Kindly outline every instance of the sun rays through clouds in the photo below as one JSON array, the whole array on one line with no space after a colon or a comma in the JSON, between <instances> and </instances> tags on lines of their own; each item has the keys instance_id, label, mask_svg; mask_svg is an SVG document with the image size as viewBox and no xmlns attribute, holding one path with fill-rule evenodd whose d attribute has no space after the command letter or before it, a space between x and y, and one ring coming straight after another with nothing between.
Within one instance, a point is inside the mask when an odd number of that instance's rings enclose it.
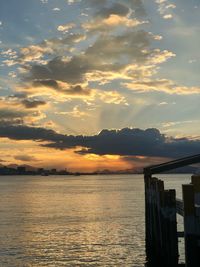
<instances>
[{"instance_id":1,"label":"sun rays through clouds","mask_svg":"<svg viewBox=\"0 0 200 267\"><path fill-rule=\"evenodd\" d=\"M198 14L198 3L194 5L183 2L163 0L148 1L136 0L104 0L34 1L21 0L11 5L10 1L2 0L1 5L2 18L0 23L1 49L1 62L2 74L0 80L0 137L7 141L9 148L14 139L19 145L12 156L6 158L9 164L13 161L29 161L37 165L46 164L45 154L49 161L48 150L57 153L57 165L68 165L69 161L66 154L73 155L73 161L82 159L88 167L90 162L95 170L97 165L103 168L118 162L123 170L123 163L126 169L132 164L139 164L137 157L160 158L170 156L163 154L163 150L158 150L155 155L148 152L142 153L142 147L145 141L139 142L136 138L130 139L124 135L120 135L120 130L107 142L101 144L108 150L104 152L98 150L95 144L101 138L103 129L108 129L107 135L113 129L129 129L131 137L137 133L141 139L145 130L136 131L136 128L147 129L159 129L164 134L165 138L163 149L167 146L174 156L172 147L181 146L180 150L186 153L194 148L193 138L200 129L195 123L200 120L196 111L199 104L200 85L197 70L199 64L198 49L194 44L199 42L199 37L195 35L194 24L197 29L199 25L194 16L192 23L188 13L192 10ZM21 143L25 140L29 140L29 145L32 149L33 156L27 157L20 153ZM41 136L24 139L23 131L39 132L47 135L45 139ZM120 148L122 144L126 148L124 138L131 143L128 151L121 153ZM67 138L77 140L80 135L84 140L76 142L68 147ZM189 45L183 45L184 31L190 37L190 41L184 40ZM66 162L59 163L59 153L66 156ZM179 140L179 136L187 136L185 143ZM187 129L187 121L191 121L191 130ZM50 136L56 135L57 140L51 140ZM109 164L103 165L106 156ZM93 145L86 140L95 140ZM12 128L13 136L7 130ZM125 160L131 156L134 160ZM135 148L137 142L140 149ZM108 142L112 148L108 149Z\"/></svg>"}]
</instances>

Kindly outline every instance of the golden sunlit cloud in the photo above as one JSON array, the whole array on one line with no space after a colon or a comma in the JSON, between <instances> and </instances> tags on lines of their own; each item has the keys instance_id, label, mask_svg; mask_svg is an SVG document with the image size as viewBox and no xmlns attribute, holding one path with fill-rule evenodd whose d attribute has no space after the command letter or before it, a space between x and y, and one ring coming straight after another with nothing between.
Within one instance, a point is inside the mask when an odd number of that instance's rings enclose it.
<instances>
[{"instance_id":1,"label":"golden sunlit cloud","mask_svg":"<svg viewBox=\"0 0 200 267\"><path fill-rule=\"evenodd\" d=\"M91 34L91 33L100 32L108 32L109 30L112 31L113 29L113 28L121 26L128 27L135 27L142 24L146 23L148 23L144 21L140 21L136 19L131 19L126 17L118 16L120 15L111 14L109 17L102 20L103 19L97 19L96 21L92 21L88 23L83 24L82 26L84 29L85 30Z\"/></svg>"},{"instance_id":2,"label":"golden sunlit cloud","mask_svg":"<svg viewBox=\"0 0 200 267\"><path fill-rule=\"evenodd\" d=\"M124 87L125 85L128 89L140 92L149 92L153 91L164 92L169 94L186 95L199 94L200 92L200 87L191 87L181 86L177 86L173 81L164 79L160 80L147 80L146 78L146 80L130 83L124 83Z\"/></svg>"}]
</instances>

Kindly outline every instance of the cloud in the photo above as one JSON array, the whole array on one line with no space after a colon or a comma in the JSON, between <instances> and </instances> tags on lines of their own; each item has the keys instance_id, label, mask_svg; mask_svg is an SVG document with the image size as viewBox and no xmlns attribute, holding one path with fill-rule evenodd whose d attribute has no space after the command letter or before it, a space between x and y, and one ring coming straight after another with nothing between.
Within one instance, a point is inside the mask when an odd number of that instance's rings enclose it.
<instances>
[{"instance_id":1,"label":"cloud","mask_svg":"<svg viewBox=\"0 0 200 267\"><path fill-rule=\"evenodd\" d=\"M59 89L59 85L57 81L55 80L45 79L47 80L34 80L33 82L33 86L39 87L42 86L48 87L56 89Z\"/></svg>"},{"instance_id":2,"label":"cloud","mask_svg":"<svg viewBox=\"0 0 200 267\"><path fill-rule=\"evenodd\" d=\"M101 19L99 20L91 21L82 25L85 30L90 34L93 33L97 33L104 32L113 31L113 28L119 27L123 26L127 28L128 27L132 28L142 24L145 23L145 22L137 20L138 19L131 19L126 17L122 17L118 15L114 14L113 14L109 16L109 17L102 20Z\"/></svg>"},{"instance_id":3,"label":"cloud","mask_svg":"<svg viewBox=\"0 0 200 267\"><path fill-rule=\"evenodd\" d=\"M131 0L127 1L134 12L134 15L136 15L136 17L142 17L147 16L147 14L142 0Z\"/></svg>"},{"instance_id":4,"label":"cloud","mask_svg":"<svg viewBox=\"0 0 200 267\"><path fill-rule=\"evenodd\" d=\"M109 14L115 14L122 15L124 16L128 14L126 12L128 8L132 10L133 11L135 16L141 17L142 16L146 16L146 13L144 5L142 0L125 0L117 1L117 3L112 3L111 1L107 0L100 0L102 1L96 0L86 0L81 3L87 7L90 6L92 6L92 8L96 8L98 10L95 14L95 15L102 14L109 16Z\"/></svg>"},{"instance_id":5,"label":"cloud","mask_svg":"<svg viewBox=\"0 0 200 267\"><path fill-rule=\"evenodd\" d=\"M88 89L86 83L83 88L81 85L71 85L67 83L53 80L34 80L31 86L28 83L26 87L24 84L24 88L21 87L18 89L21 93L24 89L24 94L19 94L19 98L21 98L21 103L27 108L35 108L41 106L47 107L47 101L37 99L43 94L43 99L49 97L48 103L52 98L53 99L59 102L63 102L71 100L80 99L87 103L92 103L96 105L97 103L101 103L121 105L128 105L128 103L125 96L124 96L115 90L106 91L94 88ZM66 114L65 110L62 114ZM68 112L69 115L73 113ZM29 97L28 99L27 94Z\"/></svg>"},{"instance_id":6,"label":"cloud","mask_svg":"<svg viewBox=\"0 0 200 267\"><path fill-rule=\"evenodd\" d=\"M27 114L25 111L22 111L14 109L4 108L0 108L0 116L1 120L4 119L4 120L7 119L16 119L23 118L28 115Z\"/></svg>"},{"instance_id":7,"label":"cloud","mask_svg":"<svg viewBox=\"0 0 200 267\"><path fill-rule=\"evenodd\" d=\"M158 5L158 11L163 19L172 19L173 17L172 11L176 8L176 5L171 3L167 0L157 0L155 1Z\"/></svg>"},{"instance_id":8,"label":"cloud","mask_svg":"<svg viewBox=\"0 0 200 267\"><path fill-rule=\"evenodd\" d=\"M38 161L37 158L36 158L33 156L25 155L22 154L14 156L14 159L25 162L29 162Z\"/></svg>"},{"instance_id":9,"label":"cloud","mask_svg":"<svg viewBox=\"0 0 200 267\"><path fill-rule=\"evenodd\" d=\"M21 107L32 108L32 109L36 108L40 106L46 105L47 103L43 100L32 98L28 98L27 94L25 93L16 93L9 96L0 98L0 106L11 107L15 108L17 107Z\"/></svg>"},{"instance_id":10,"label":"cloud","mask_svg":"<svg viewBox=\"0 0 200 267\"><path fill-rule=\"evenodd\" d=\"M81 23L80 32L71 34L67 33L65 37L48 39L43 40L41 43L21 48L17 56L11 51L8 53L13 54L14 58L10 56L4 64L20 64L21 75L21 86L17 86L15 90L24 92L28 95L34 97L38 97L40 93L44 96L51 96L55 99L55 93L60 94L61 98L63 95L81 97L91 96L92 92L98 87L114 81L124 80L128 82L120 84L132 89L132 85L141 83L157 73L158 66L176 55L172 52L153 48L152 44L161 39L161 36L154 35L150 32L137 28L137 26L146 22L140 19L146 15L144 6L142 0L106 1L87 0L85 1L70 1L71 4L76 2L86 8L91 7L90 14L87 20L85 18ZM74 28L78 24L70 21L70 23L59 25L57 30L64 32ZM92 88L92 82L95 82L95 89ZM184 91L177 86L177 90ZM165 5L166 10L171 8ZM99 96L102 101L102 94ZM166 1L161 1L160 5ZM95 38L91 34L95 33ZM158 88L153 91L159 91ZM170 90L164 90L169 93Z\"/></svg>"},{"instance_id":11,"label":"cloud","mask_svg":"<svg viewBox=\"0 0 200 267\"><path fill-rule=\"evenodd\" d=\"M34 87L37 94L40 87L42 92L45 86L45 94L48 88L56 90L59 93L74 94L79 93L83 96L87 95L92 82L97 82L99 86L120 79L131 80L137 78L141 79L154 75L158 66L174 55L168 51L162 51L151 47L152 42L160 40L160 37L156 36L149 32L137 28L135 27L145 22L137 18L145 14L143 2L139 0L132 0L118 1L113 3L109 1L88 1L81 1L82 6L92 4L92 14L87 21L83 20L82 27L86 32L83 33L69 34L64 38L57 38L45 40L39 44L22 48L16 62L20 63L25 71L21 73L22 83L21 90L33 95ZM60 31L65 31L76 26L73 22L58 26ZM78 46L74 54L75 44L83 41L83 48ZM109 29L114 30L123 25L124 28L114 33ZM96 39L90 36L92 31L97 33Z\"/></svg>"},{"instance_id":12,"label":"cloud","mask_svg":"<svg viewBox=\"0 0 200 267\"><path fill-rule=\"evenodd\" d=\"M33 88L33 91L35 91L34 87L41 89L42 92L42 88L50 88L58 92L58 93L62 93L68 95L76 95L81 97L82 95L89 96L90 94L90 90L87 89L82 87L81 85L74 85L74 86L64 82L48 79L44 80L40 79L38 80L34 80L32 84Z\"/></svg>"},{"instance_id":13,"label":"cloud","mask_svg":"<svg viewBox=\"0 0 200 267\"><path fill-rule=\"evenodd\" d=\"M53 80L63 82L70 84L78 84L91 82L93 77L96 81L96 74L101 73L98 77L102 80L106 77L112 77L112 81L118 78L134 78L134 73L139 74L140 65L148 64L152 69L152 65L160 64L169 58L172 54L166 51L163 52L157 49L150 49L151 42L157 38L150 33L140 30L136 31L129 31L116 36L112 35L103 35L97 38L95 42L84 51L85 52L67 59L63 59L62 57L57 57L51 60L46 65L34 64L29 67L29 71L25 75L25 79L28 81L46 80L53 81ZM140 73L142 79L144 72L142 69ZM132 71L129 70L132 65Z\"/></svg>"},{"instance_id":14,"label":"cloud","mask_svg":"<svg viewBox=\"0 0 200 267\"><path fill-rule=\"evenodd\" d=\"M61 9L56 7L51 10L55 11L60 11Z\"/></svg>"},{"instance_id":15,"label":"cloud","mask_svg":"<svg viewBox=\"0 0 200 267\"><path fill-rule=\"evenodd\" d=\"M67 23L69 24L59 25L57 28L57 30L63 32L68 32L68 31L76 26L74 23Z\"/></svg>"},{"instance_id":16,"label":"cloud","mask_svg":"<svg viewBox=\"0 0 200 267\"><path fill-rule=\"evenodd\" d=\"M7 47L4 51L3 49L1 53L0 51L1 58L2 56L2 61L3 65L9 66L13 66L17 64L16 60L17 58L17 52L10 48L8 50Z\"/></svg>"},{"instance_id":17,"label":"cloud","mask_svg":"<svg viewBox=\"0 0 200 267\"><path fill-rule=\"evenodd\" d=\"M67 0L67 3L70 5L80 1L81 0Z\"/></svg>"},{"instance_id":18,"label":"cloud","mask_svg":"<svg viewBox=\"0 0 200 267\"><path fill-rule=\"evenodd\" d=\"M89 16L74 22L63 23L57 27L58 31L56 35L61 37L49 39L44 39L43 42L20 48L16 58L16 52L11 50L4 53L9 55L7 64L19 64L22 71L20 75L21 80L14 90L25 93L30 100L25 99L20 102L26 109L30 109L38 107L45 107L44 99L60 101L69 100L73 98L78 98L86 101L87 97L90 101L103 102L107 104L128 105L127 101L123 95L112 89L104 91L105 85L115 81L121 91L125 86L125 93L129 89L138 92L161 91L170 94L174 93L179 94L189 94L198 93L199 89L195 87L190 88L177 85L171 81L163 80L155 80L151 77L156 74L161 63L163 63L176 55L170 51L153 48L155 44L162 37L154 35L150 32L143 30L141 24L145 24L144 17L147 15L142 0L106 1L86 0L84 1L70 1L70 3L78 3L81 12L87 10ZM174 7L165 1L159 1L159 7L164 6L166 11L163 15L171 14L171 11ZM75 116L76 110L63 110L69 114L67 115ZM66 32L71 29L75 33L71 34ZM81 9L81 7L90 8L90 9ZM67 34L63 36L62 32Z\"/></svg>"},{"instance_id":19,"label":"cloud","mask_svg":"<svg viewBox=\"0 0 200 267\"><path fill-rule=\"evenodd\" d=\"M0 122L7 122L11 123L15 125L16 124L28 123L29 124L34 123L40 120L45 117L45 113L44 115L38 108L40 105L44 105L47 103L41 100L33 99L26 98L26 95L22 94L16 95L18 94L7 97L4 97L0 98Z\"/></svg>"},{"instance_id":20,"label":"cloud","mask_svg":"<svg viewBox=\"0 0 200 267\"><path fill-rule=\"evenodd\" d=\"M41 100L23 99L21 103L27 108L29 109L36 108L40 106L46 105L46 102Z\"/></svg>"},{"instance_id":21,"label":"cloud","mask_svg":"<svg viewBox=\"0 0 200 267\"><path fill-rule=\"evenodd\" d=\"M103 18L107 18L111 15L126 16L128 15L130 11L129 7L120 3L114 3L112 6L108 7L104 7L98 11L97 10L96 16L99 17Z\"/></svg>"},{"instance_id":22,"label":"cloud","mask_svg":"<svg viewBox=\"0 0 200 267\"><path fill-rule=\"evenodd\" d=\"M80 110L79 106L75 106L72 111L64 112L56 112L55 114L63 115L67 115L72 117L75 118L82 118L91 116L87 113L88 112L82 111Z\"/></svg>"},{"instance_id":23,"label":"cloud","mask_svg":"<svg viewBox=\"0 0 200 267\"><path fill-rule=\"evenodd\" d=\"M173 15L171 14L167 14L162 17L165 19L172 19L173 17Z\"/></svg>"},{"instance_id":24,"label":"cloud","mask_svg":"<svg viewBox=\"0 0 200 267\"><path fill-rule=\"evenodd\" d=\"M97 91L96 93L99 99L103 101L105 103L109 104L124 105L122 104L128 105L128 104L124 96L123 96L117 92L115 91L111 91L105 92Z\"/></svg>"},{"instance_id":25,"label":"cloud","mask_svg":"<svg viewBox=\"0 0 200 267\"><path fill-rule=\"evenodd\" d=\"M44 128L27 126L25 125L13 125L9 123L5 122L0 122L0 136L2 137L6 137L10 139L17 140L24 140L51 141L58 141L62 139L63 135L58 134L52 130L49 130Z\"/></svg>"},{"instance_id":26,"label":"cloud","mask_svg":"<svg viewBox=\"0 0 200 267\"><path fill-rule=\"evenodd\" d=\"M148 56L154 51L149 49L150 44L154 37L149 33L142 30L138 30L136 31L129 31L124 33L117 36L113 35L105 36L100 36L93 45L88 48L85 53L86 56L92 59L97 55L97 63L102 64L99 66L102 70L104 66L106 70L106 64L111 67L108 69L112 70L112 65L107 63L114 61L113 71L117 62L119 66L127 66L127 63L133 62L144 63L148 58ZM105 61L105 64L102 63ZM124 61L122 60L124 57ZM146 54L145 52L146 49Z\"/></svg>"},{"instance_id":27,"label":"cloud","mask_svg":"<svg viewBox=\"0 0 200 267\"><path fill-rule=\"evenodd\" d=\"M40 61L46 53L47 54L52 54L53 52L53 51L52 47L48 46L45 45L45 42L39 45L31 45L27 47L24 47L20 49L20 53L17 60L16 59L16 63L20 63L24 64L26 62L38 62L36 61L42 62Z\"/></svg>"},{"instance_id":28,"label":"cloud","mask_svg":"<svg viewBox=\"0 0 200 267\"><path fill-rule=\"evenodd\" d=\"M138 18L138 14L142 15L142 12L144 16L144 14L143 10L144 10L142 2L140 0L137 0L133 1L126 1L114 3L109 5L108 2L106 6L106 3L102 4L101 8L100 9L98 8L92 19L90 19L87 23L83 23L82 26L87 32L87 34L98 34L102 32L104 33L108 33L109 31L113 31L122 26L126 28L129 27L133 28L141 24L145 23L145 21L140 21ZM134 7L134 10L131 8Z\"/></svg>"},{"instance_id":29,"label":"cloud","mask_svg":"<svg viewBox=\"0 0 200 267\"><path fill-rule=\"evenodd\" d=\"M77 33L71 33L66 36L67 37L57 38L46 39L41 42L42 43L27 46L20 48L18 52L11 49L7 49L2 51L1 54L3 58L4 58L3 63L8 66L13 66L17 64L21 65L23 67L24 65L24 70L26 73L27 69L28 63L38 63L42 65L45 65L49 60L49 58L61 55L66 55L66 53L70 54L72 50L73 50L75 45L84 40L87 37L83 34Z\"/></svg>"},{"instance_id":30,"label":"cloud","mask_svg":"<svg viewBox=\"0 0 200 267\"><path fill-rule=\"evenodd\" d=\"M20 110L20 109L0 108L0 123L8 123L13 125L17 125L25 123L28 125L30 125L36 123L47 116L40 111L35 111L33 112Z\"/></svg>"},{"instance_id":31,"label":"cloud","mask_svg":"<svg viewBox=\"0 0 200 267\"><path fill-rule=\"evenodd\" d=\"M189 124L199 123L199 120L190 120L186 121L169 121L162 123L162 126L165 128L169 128L173 126Z\"/></svg>"},{"instance_id":32,"label":"cloud","mask_svg":"<svg viewBox=\"0 0 200 267\"><path fill-rule=\"evenodd\" d=\"M70 83L78 83L83 82L83 75L89 71L91 67L86 58L85 58L81 56L76 56L71 59L66 61L61 58L53 58L55 59L49 61L45 66L43 65L33 65L30 70L30 75L29 79L32 80L56 80L65 82Z\"/></svg>"},{"instance_id":33,"label":"cloud","mask_svg":"<svg viewBox=\"0 0 200 267\"><path fill-rule=\"evenodd\" d=\"M145 79L141 81L140 80L129 83L125 83L122 85L126 86L129 89L138 92L149 92L154 91L163 92L169 94L185 95L198 94L200 93L200 87L191 86L191 87L177 85L177 84L170 80L164 79L154 79L156 80L150 79Z\"/></svg>"},{"instance_id":34,"label":"cloud","mask_svg":"<svg viewBox=\"0 0 200 267\"><path fill-rule=\"evenodd\" d=\"M121 130L102 130L99 134L95 136L83 137L83 141L79 136L79 138L77 146L82 146L87 148L84 148L77 153L84 154L110 155L131 156L139 156L158 157L162 157L175 158L199 153L200 145L200 140L190 140L186 138L168 138L164 135L160 133L157 129L148 129L146 130L126 128ZM65 149L65 140L63 143L57 142L45 145L45 146L50 147L61 149Z\"/></svg>"},{"instance_id":35,"label":"cloud","mask_svg":"<svg viewBox=\"0 0 200 267\"><path fill-rule=\"evenodd\" d=\"M71 148L83 147L77 153L85 155L85 154L108 155L133 156L158 157L162 157L175 158L199 153L200 147L200 140L191 140L187 138L171 138L161 134L159 130L152 128L144 130L133 128L126 128L119 130L102 130L98 135L88 136L81 136L83 135L76 136L60 134L52 130L45 129L40 127L30 127L22 125L15 126L3 123L0 123L0 137L5 137L16 140L32 140L42 142L41 146L64 150Z\"/></svg>"},{"instance_id":36,"label":"cloud","mask_svg":"<svg viewBox=\"0 0 200 267\"><path fill-rule=\"evenodd\" d=\"M0 54L4 57L8 57L13 59L17 57L17 55L16 51L13 51L15 50L8 48L10 49L3 50Z\"/></svg>"}]
</instances>

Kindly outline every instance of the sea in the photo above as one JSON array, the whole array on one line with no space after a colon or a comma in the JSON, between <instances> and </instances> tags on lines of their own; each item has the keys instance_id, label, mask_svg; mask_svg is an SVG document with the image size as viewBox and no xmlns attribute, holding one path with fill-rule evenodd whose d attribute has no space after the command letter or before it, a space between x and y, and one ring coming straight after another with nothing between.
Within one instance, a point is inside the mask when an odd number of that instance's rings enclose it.
<instances>
[{"instance_id":1,"label":"sea","mask_svg":"<svg viewBox=\"0 0 200 267\"><path fill-rule=\"evenodd\" d=\"M59 267L63 266L76 267L102 267L106 266L135 267L144 267L145 261L144 196L144 186L143 175L83 175L79 176L0 176L0 267ZM190 174L170 174L157 176L165 181L166 188L177 189L177 195L181 198L181 185L190 182ZM183 260L183 245L180 240L180 261ZM178 227L182 229L182 219L178 217Z\"/></svg>"}]
</instances>

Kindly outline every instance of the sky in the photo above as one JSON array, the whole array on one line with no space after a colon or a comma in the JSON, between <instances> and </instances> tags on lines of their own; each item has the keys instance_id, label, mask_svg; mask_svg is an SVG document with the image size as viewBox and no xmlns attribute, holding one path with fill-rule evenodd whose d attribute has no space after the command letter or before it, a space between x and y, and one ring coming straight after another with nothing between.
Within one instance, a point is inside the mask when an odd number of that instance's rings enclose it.
<instances>
[{"instance_id":1,"label":"sky","mask_svg":"<svg viewBox=\"0 0 200 267\"><path fill-rule=\"evenodd\" d=\"M72 171L91 171L107 169L114 170L129 170L179 157L200 153L200 118L199 114L200 94L200 56L199 51L200 37L198 33L200 29L200 0L122 0L17 0L0 0L0 7L0 165L14 164L50 168L66 168Z\"/></svg>"}]
</instances>

